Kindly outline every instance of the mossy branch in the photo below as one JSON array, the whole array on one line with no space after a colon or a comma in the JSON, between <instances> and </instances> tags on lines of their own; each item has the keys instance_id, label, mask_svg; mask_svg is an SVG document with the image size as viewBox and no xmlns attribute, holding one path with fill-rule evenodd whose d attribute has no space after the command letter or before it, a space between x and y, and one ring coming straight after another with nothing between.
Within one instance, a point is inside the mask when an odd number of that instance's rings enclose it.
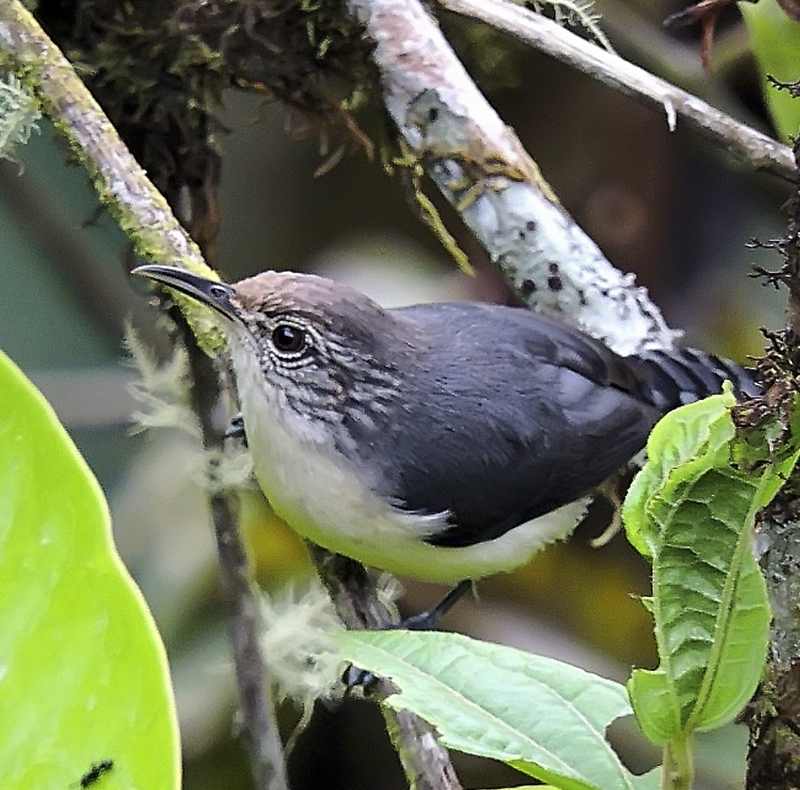
<instances>
[{"instance_id":1,"label":"mossy branch","mask_svg":"<svg viewBox=\"0 0 800 790\"><path fill-rule=\"evenodd\" d=\"M135 252L143 260L180 265L206 276L217 277L204 260L199 248L176 219L165 199L148 178L145 172L128 150L114 127L61 51L56 47L31 14L19 1L0 3L0 69L12 72L35 96L43 113L51 120L91 179L101 202L118 222L133 244ZM222 347L224 341L216 324L205 309L187 299L181 301L181 306L202 347L209 350Z\"/></svg>"}]
</instances>

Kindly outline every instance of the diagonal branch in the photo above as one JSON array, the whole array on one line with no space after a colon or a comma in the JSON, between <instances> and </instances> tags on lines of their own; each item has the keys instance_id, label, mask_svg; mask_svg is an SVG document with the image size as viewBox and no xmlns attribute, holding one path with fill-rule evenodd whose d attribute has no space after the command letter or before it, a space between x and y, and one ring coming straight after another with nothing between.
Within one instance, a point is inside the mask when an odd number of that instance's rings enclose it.
<instances>
[{"instance_id":1,"label":"diagonal branch","mask_svg":"<svg viewBox=\"0 0 800 790\"><path fill-rule=\"evenodd\" d=\"M583 72L646 105L664 111L670 130L674 130L678 120L683 119L702 135L710 138L751 168L771 173L791 181L797 179L797 171L790 147L738 121L699 98L654 75L642 68L575 35L548 19L508 0L437 0L440 6L450 11L477 19Z\"/></svg>"},{"instance_id":2,"label":"diagonal branch","mask_svg":"<svg viewBox=\"0 0 800 790\"><path fill-rule=\"evenodd\" d=\"M128 150L111 122L78 76L70 63L19 1L0 3L0 67L15 72L38 100L44 113L67 140L71 149L91 179L101 202L112 214L133 244L136 254L148 260L174 263L210 276L215 275L205 263L198 247L176 219L163 195L155 188L143 169ZM216 325L203 309L185 299L181 304L188 319L204 346L215 347L221 343Z\"/></svg>"},{"instance_id":3,"label":"diagonal branch","mask_svg":"<svg viewBox=\"0 0 800 790\"><path fill-rule=\"evenodd\" d=\"M601 339L616 350L627 354L649 347L671 347L675 337L643 288L635 286L633 277L614 268L591 239L564 210L511 129L505 125L475 85L433 19L418 0L347 0L348 11L365 26L367 36L375 42L373 57L381 75L384 102L417 166L421 165L482 244L514 290L532 309L558 316Z\"/></svg>"}]
</instances>

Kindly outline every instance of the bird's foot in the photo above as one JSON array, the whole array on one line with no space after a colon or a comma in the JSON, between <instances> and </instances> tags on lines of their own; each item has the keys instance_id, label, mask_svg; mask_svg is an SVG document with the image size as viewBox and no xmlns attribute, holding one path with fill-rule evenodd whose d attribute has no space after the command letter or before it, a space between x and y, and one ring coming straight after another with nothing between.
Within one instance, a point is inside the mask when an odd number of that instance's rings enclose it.
<instances>
[{"instance_id":1,"label":"bird's foot","mask_svg":"<svg viewBox=\"0 0 800 790\"><path fill-rule=\"evenodd\" d=\"M229 426L224 433L224 437L228 439L239 439L246 447L248 446L243 417L241 412L238 412L232 419Z\"/></svg>"},{"instance_id":2,"label":"bird's foot","mask_svg":"<svg viewBox=\"0 0 800 790\"><path fill-rule=\"evenodd\" d=\"M432 608L423 612L405 619L396 624L388 624L376 630L434 630L437 626L440 619L451 610L454 606L473 585L472 580L464 580L450 590L442 600ZM343 674L342 679L346 687L346 695L350 695L354 689L360 687L365 695L372 693L376 688L379 679L372 672L350 665Z\"/></svg>"},{"instance_id":3,"label":"bird's foot","mask_svg":"<svg viewBox=\"0 0 800 790\"><path fill-rule=\"evenodd\" d=\"M464 580L450 590L436 606L426 611L402 620L399 624L388 626L387 629L428 630L434 630L437 626L440 619L450 611L453 607L473 585L472 580Z\"/></svg>"}]
</instances>

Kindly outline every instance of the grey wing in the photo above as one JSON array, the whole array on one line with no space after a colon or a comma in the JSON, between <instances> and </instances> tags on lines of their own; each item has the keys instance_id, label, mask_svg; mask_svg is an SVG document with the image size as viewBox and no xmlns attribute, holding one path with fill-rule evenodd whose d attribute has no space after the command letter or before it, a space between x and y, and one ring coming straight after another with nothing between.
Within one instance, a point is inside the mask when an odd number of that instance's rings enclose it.
<instances>
[{"instance_id":1,"label":"grey wing","mask_svg":"<svg viewBox=\"0 0 800 790\"><path fill-rule=\"evenodd\" d=\"M635 375L622 359L583 334L520 310L467 304L403 309L406 315L425 326L425 335L434 339L420 357L416 375L408 380L408 391L400 394L403 417L382 433L380 452L374 457L383 464L384 493L406 510L432 513L450 511L450 528L425 538L436 545L465 546L495 538L518 525L583 496L641 449L660 412L635 394Z\"/></svg>"}]
</instances>

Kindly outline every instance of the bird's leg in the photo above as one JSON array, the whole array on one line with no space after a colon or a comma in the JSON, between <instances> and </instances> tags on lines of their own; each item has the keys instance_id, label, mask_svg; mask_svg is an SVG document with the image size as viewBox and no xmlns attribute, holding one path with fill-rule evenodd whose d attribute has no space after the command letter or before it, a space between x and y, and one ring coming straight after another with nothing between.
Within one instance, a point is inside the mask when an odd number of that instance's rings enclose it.
<instances>
[{"instance_id":1,"label":"bird's leg","mask_svg":"<svg viewBox=\"0 0 800 790\"><path fill-rule=\"evenodd\" d=\"M446 596L434 607L426 611L405 619L395 626L389 626L393 629L426 630L435 629L439 621L463 596L468 590L472 589L473 581L468 579L461 582L448 592Z\"/></svg>"},{"instance_id":2,"label":"bird's leg","mask_svg":"<svg viewBox=\"0 0 800 790\"><path fill-rule=\"evenodd\" d=\"M242 413L238 412L232 419L229 426L224 433L225 438L232 438L241 440L245 447L247 446L247 440Z\"/></svg>"},{"instance_id":3,"label":"bird's leg","mask_svg":"<svg viewBox=\"0 0 800 790\"><path fill-rule=\"evenodd\" d=\"M473 587L473 581L468 579L461 582L451 589L437 605L426 611L410 617L397 624L388 625L376 630L431 630L435 629L440 619L462 598L465 593ZM377 682L377 678L371 672L349 665L341 677L346 687L346 695L350 695L356 687L361 687L365 694L369 694Z\"/></svg>"}]
</instances>

